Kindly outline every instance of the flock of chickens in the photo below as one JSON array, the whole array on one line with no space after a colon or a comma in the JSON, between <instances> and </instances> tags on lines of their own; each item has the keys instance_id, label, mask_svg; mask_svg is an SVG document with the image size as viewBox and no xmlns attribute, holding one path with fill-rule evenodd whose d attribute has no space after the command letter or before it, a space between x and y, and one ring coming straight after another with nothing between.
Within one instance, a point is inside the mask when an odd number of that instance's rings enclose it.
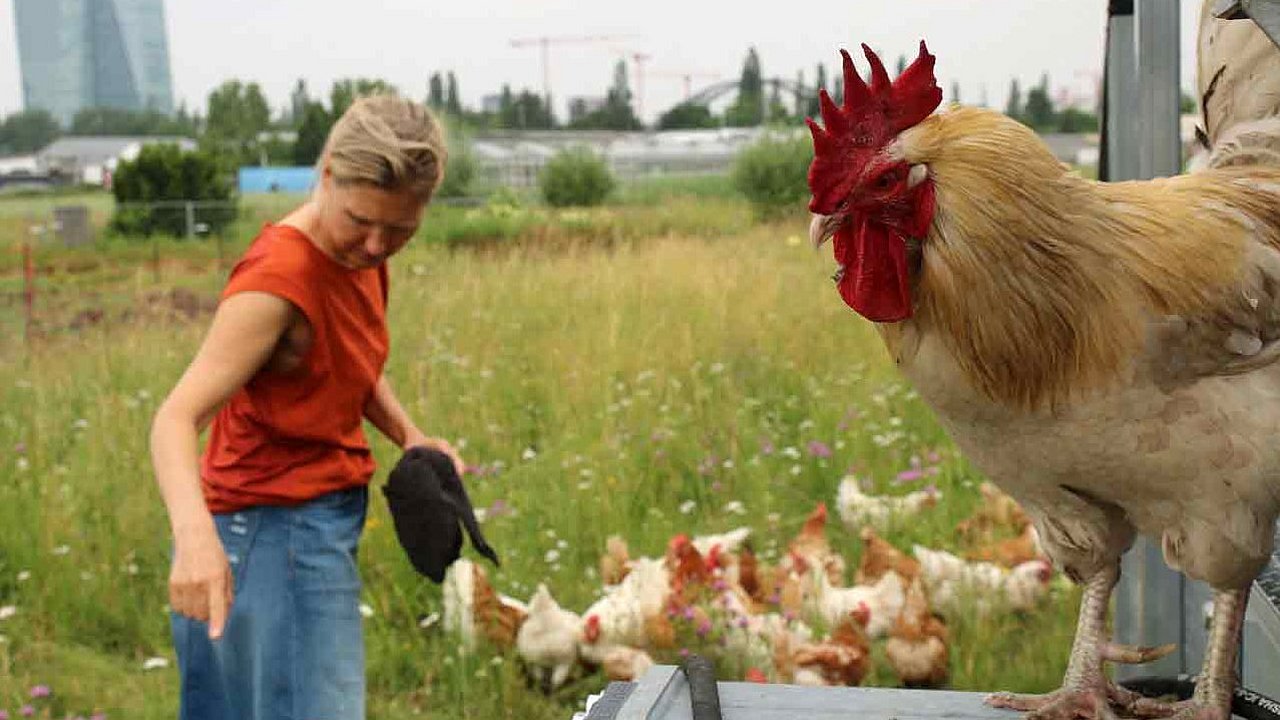
<instances>
[{"instance_id":1,"label":"flock of chickens","mask_svg":"<svg viewBox=\"0 0 1280 720\"><path fill-rule=\"evenodd\" d=\"M932 508L941 494L931 489L896 497L865 494L854 477L841 482L836 508L845 525L859 532L863 548L850 585L845 586L846 562L827 539L828 510L823 502L811 513L776 564L765 564L752 550L749 527L693 538L681 534L670 539L663 558L631 557L623 537L610 536L598 565L605 592L581 614L561 607L542 583L527 604L496 593L481 566L463 559L452 566L444 582L444 627L459 634L468 649L481 636L503 651L514 647L532 678L546 691L556 689L580 671L599 669L611 680L634 680L654 663L654 655L675 654L685 640L718 641L723 665L744 669L742 680L810 685L860 685L871 665L871 643L883 641L885 656L903 686L937 687L947 683L949 662L948 618L956 614L1031 609L1046 593L1053 575L1030 522L1017 503L990 484L982 484L983 503L955 529L970 549L963 557L917 545L907 554L879 535L888 524Z\"/></svg>"}]
</instances>

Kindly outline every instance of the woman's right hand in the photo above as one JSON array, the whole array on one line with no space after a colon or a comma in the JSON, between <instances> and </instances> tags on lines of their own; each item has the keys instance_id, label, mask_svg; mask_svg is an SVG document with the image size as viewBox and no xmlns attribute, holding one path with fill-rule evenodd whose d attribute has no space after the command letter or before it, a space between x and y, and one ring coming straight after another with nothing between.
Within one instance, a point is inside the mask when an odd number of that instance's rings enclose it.
<instances>
[{"instance_id":1,"label":"woman's right hand","mask_svg":"<svg viewBox=\"0 0 1280 720\"><path fill-rule=\"evenodd\" d=\"M169 600L171 608L179 614L208 624L209 638L215 640L221 638L234 596L234 582L227 557L215 526L211 523L206 527L185 532L175 537L175 554L169 581Z\"/></svg>"}]
</instances>

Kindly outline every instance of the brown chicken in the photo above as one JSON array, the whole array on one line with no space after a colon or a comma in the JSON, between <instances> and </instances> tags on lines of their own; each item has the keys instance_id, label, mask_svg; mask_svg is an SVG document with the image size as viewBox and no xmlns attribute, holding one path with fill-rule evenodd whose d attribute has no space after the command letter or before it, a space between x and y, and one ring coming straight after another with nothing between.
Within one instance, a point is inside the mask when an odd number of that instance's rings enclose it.
<instances>
[{"instance_id":1,"label":"brown chicken","mask_svg":"<svg viewBox=\"0 0 1280 720\"><path fill-rule=\"evenodd\" d=\"M942 95L933 74L934 58L921 43L920 55L894 82L867 47L872 80L866 84L845 53L843 106L820 93L823 126L810 121L816 153L809 172L814 243L833 238L838 295L879 330L892 358L973 465L1023 505L1053 562L1084 587L1078 628L1062 690L1043 696L997 694L988 701L999 707L1036 711L1041 720L1129 714L1137 698L1109 681L1103 662L1150 658L1150 649L1119 647L1106 640L1106 614L1123 555L1139 532L1161 544L1167 563L1215 590L1209 645L1195 698L1162 709L1180 720L1224 720L1229 714L1239 636L1250 584L1269 557L1280 500L1280 402L1280 298L1280 169L1242 163L1221 168L1212 153L1203 172L1142 182L1102 183L1083 178L1061 164L1031 129L995 111L961 106L934 114Z\"/></svg>"},{"instance_id":2,"label":"brown chicken","mask_svg":"<svg viewBox=\"0 0 1280 720\"><path fill-rule=\"evenodd\" d=\"M886 655L890 665L904 686L910 688L938 688L945 684L949 676L949 634L947 628L939 616L931 612L921 583L918 579L908 587L904 606L890 631L885 646Z\"/></svg>"},{"instance_id":3,"label":"brown chicken","mask_svg":"<svg viewBox=\"0 0 1280 720\"><path fill-rule=\"evenodd\" d=\"M806 519L800 530L788 546L788 552L782 561L783 566L801 576L811 570L825 572L832 584L843 584L845 565L844 559L832 549L826 534L828 515L826 503L819 503L815 509Z\"/></svg>"},{"instance_id":4,"label":"brown chicken","mask_svg":"<svg viewBox=\"0 0 1280 720\"><path fill-rule=\"evenodd\" d=\"M864 630L865 617L851 612L835 629L827 640L799 644L792 649L789 657L783 661L789 665L791 681L797 685L859 686L871 666L870 644Z\"/></svg>"},{"instance_id":5,"label":"brown chicken","mask_svg":"<svg viewBox=\"0 0 1280 720\"><path fill-rule=\"evenodd\" d=\"M479 565L472 563L474 577L472 614L476 625L487 639L500 649L515 647L517 635L528 614L527 608L520 604L498 595L492 587L483 568Z\"/></svg>"},{"instance_id":6,"label":"brown chicken","mask_svg":"<svg viewBox=\"0 0 1280 720\"><path fill-rule=\"evenodd\" d=\"M920 563L908 554L904 553L882 538L870 527L864 527L860 533L863 544L863 548L859 566L855 575L855 584L860 585L872 585L879 581L887 572L893 571L905 582L909 583L920 574Z\"/></svg>"},{"instance_id":7,"label":"brown chicken","mask_svg":"<svg viewBox=\"0 0 1280 720\"><path fill-rule=\"evenodd\" d=\"M957 524L956 531L962 540L972 543L991 543L1006 531L1020 532L1030 525L1030 520L1017 501L987 480L978 485L982 500L972 515Z\"/></svg>"},{"instance_id":8,"label":"brown chicken","mask_svg":"<svg viewBox=\"0 0 1280 720\"><path fill-rule=\"evenodd\" d=\"M1043 558L1044 554L1039 542L1037 532L1032 524L1028 524L1019 536L995 541L965 553L965 557L970 560L990 562L1008 568L1013 568L1025 562Z\"/></svg>"},{"instance_id":9,"label":"brown chicken","mask_svg":"<svg viewBox=\"0 0 1280 720\"><path fill-rule=\"evenodd\" d=\"M631 563L628 546L623 538L617 535L612 535L606 539L606 551L599 559L599 570L602 583L607 586L620 584L630 571Z\"/></svg>"}]
</instances>

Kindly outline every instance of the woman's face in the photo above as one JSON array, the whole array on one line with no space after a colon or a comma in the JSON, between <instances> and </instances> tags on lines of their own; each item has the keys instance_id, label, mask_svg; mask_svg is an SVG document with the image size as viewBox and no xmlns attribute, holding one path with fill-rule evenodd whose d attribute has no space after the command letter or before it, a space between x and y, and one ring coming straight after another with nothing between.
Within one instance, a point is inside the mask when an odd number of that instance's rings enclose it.
<instances>
[{"instance_id":1,"label":"woman's face","mask_svg":"<svg viewBox=\"0 0 1280 720\"><path fill-rule=\"evenodd\" d=\"M417 230L425 208L425 202L409 191L388 191L363 183L338 184L326 166L322 179L322 190L319 200L319 219L324 232L323 249L340 264L352 269L363 269L376 267L405 246Z\"/></svg>"}]
</instances>

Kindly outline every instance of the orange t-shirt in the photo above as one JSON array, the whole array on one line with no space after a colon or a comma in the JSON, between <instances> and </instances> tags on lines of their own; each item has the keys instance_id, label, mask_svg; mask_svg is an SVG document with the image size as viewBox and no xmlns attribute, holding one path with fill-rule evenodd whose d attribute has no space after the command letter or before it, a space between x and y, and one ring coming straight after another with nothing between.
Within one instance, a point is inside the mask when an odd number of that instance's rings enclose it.
<instances>
[{"instance_id":1,"label":"orange t-shirt","mask_svg":"<svg viewBox=\"0 0 1280 720\"><path fill-rule=\"evenodd\" d=\"M287 300L301 311L312 327L313 341L299 368L286 374L260 370L220 409L212 424L201 467L204 496L211 512L228 512L255 505L287 505L303 502L328 492L367 484L376 468L363 431L363 411L381 375L389 347L386 317L388 278L385 263L373 269L351 270L333 261L295 227L267 224L233 269L221 298L245 291L263 291Z\"/></svg>"}]
</instances>

